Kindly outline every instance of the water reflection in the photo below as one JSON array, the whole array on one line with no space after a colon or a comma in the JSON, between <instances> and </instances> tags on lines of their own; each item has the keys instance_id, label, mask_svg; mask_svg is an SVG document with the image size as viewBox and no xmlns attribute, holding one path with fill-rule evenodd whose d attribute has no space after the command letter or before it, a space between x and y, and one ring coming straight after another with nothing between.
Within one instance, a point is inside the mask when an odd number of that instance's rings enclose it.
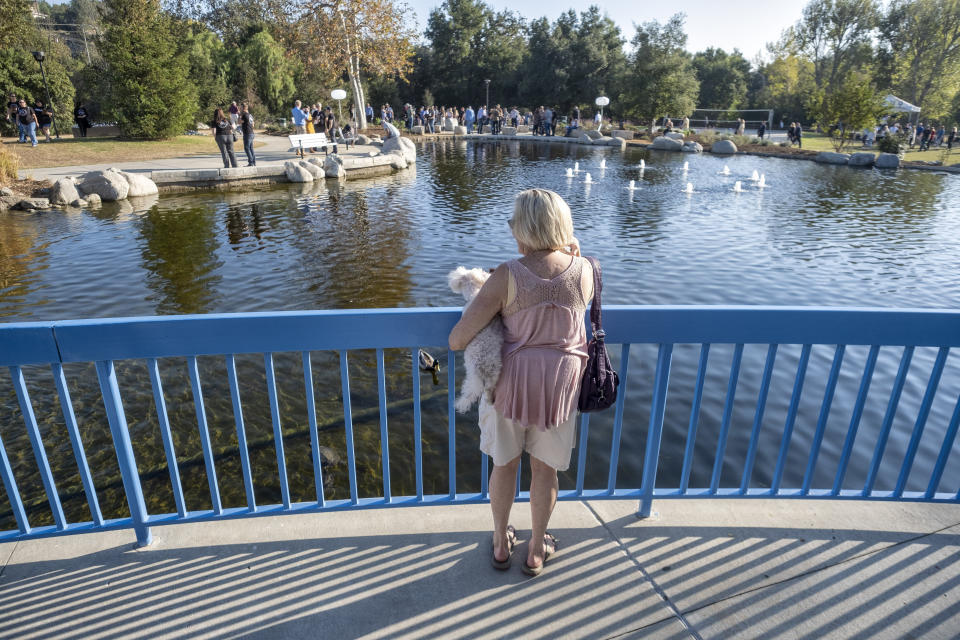
<instances>
[{"instance_id":1,"label":"water reflection","mask_svg":"<svg viewBox=\"0 0 960 640\"><path fill-rule=\"evenodd\" d=\"M168 210L155 206L138 220L142 265L147 272L146 283L154 293L152 297L160 314L182 313L202 313L211 311L218 297L215 288L221 277L214 271L223 264L216 255L220 244L216 230L216 216L209 208L201 207Z\"/></svg>"}]
</instances>

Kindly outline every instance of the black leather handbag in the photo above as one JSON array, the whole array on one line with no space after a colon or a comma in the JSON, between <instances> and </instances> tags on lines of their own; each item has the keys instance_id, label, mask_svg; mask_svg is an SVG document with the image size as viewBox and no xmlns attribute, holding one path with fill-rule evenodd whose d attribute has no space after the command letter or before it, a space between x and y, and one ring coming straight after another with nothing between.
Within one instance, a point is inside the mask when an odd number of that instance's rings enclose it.
<instances>
[{"instance_id":1,"label":"black leather handbag","mask_svg":"<svg viewBox=\"0 0 960 640\"><path fill-rule=\"evenodd\" d=\"M586 257L593 269L594 279L594 296L591 304L590 317L592 336L587 346L588 359L581 383L578 405L579 412L589 412L607 409L615 403L620 379L612 366L605 345L605 333L602 328L601 319L601 300L602 280L599 262L594 257Z\"/></svg>"}]
</instances>

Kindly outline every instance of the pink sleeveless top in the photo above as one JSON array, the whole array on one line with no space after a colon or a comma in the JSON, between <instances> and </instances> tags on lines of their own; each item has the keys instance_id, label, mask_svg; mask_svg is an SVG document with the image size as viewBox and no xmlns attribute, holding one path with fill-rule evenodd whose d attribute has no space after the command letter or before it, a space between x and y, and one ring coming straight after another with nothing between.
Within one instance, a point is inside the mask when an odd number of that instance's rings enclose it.
<instances>
[{"instance_id":1,"label":"pink sleeveless top","mask_svg":"<svg viewBox=\"0 0 960 640\"><path fill-rule=\"evenodd\" d=\"M576 407L582 373L587 360L585 325L586 303L581 285L584 258L573 258L567 269L551 279L542 279L517 260L506 262L517 294L503 310L504 340L502 351L502 371L496 387L494 406L500 414L526 427L534 427L545 430L565 422Z\"/></svg>"}]
</instances>

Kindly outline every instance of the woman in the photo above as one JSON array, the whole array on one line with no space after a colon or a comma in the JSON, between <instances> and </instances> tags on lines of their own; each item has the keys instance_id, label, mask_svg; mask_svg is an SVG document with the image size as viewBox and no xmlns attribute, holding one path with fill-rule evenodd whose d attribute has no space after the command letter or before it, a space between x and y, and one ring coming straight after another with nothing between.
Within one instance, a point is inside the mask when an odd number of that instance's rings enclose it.
<instances>
[{"instance_id":1,"label":"woman","mask_svg":"<svg viewBox=\"0 0 960 640\"><path fill-rule=\"evenodd\" d=\"M495 270L448 336L451 349L461 350L500 312L504 326L503 362L492 405L483 397L480 406L481 450L491 456L494 466L489 485L494 525L491 565L500 570L509 568L516 533L508 523L515 492L516 473L523 450L530 454L532 532L522 570L529 575L538 575L549 558L556 550L556 539L545 530L556 502L558 488L557 471L568 469L574 442L577 396L586 359L585 309L593 294L593 272L588 261L581 257L568 206L556 192L533 188L517 195L510 227L523 258L506 262Z\"/></svg>"},{"instance_id":2,"label":"woman","mask_svg":"<svg viewBox=\"0 0 960 640\"><path fill-rule=\"evenodd\" d=\"M27 106L26 100L21 98L18 103L17 109L15 113L19 132L20 142L26 143L28 138L34 148L38 144L36 135L37 121L36 115L34 109Z\"/></svg>"},{"instance_id":3,"label":"woman","mask_svg":"<svg viewBox=\"0 0 960 640\"><path fill-rule=\"evenodd\" d=\"M248 162L247 166L256 166L256 159L254 149L254 139L255 135L254 128L254 120L249 110L248 104L245 102L240 105L240 122L243 139L243 146Z\"/></svg>"},{"instance_id":4,"label":"woman","mask_svg":"<svg viewBox=\"0 0 960 640\"><path fill-rule=\"evenodd\" d=\"M238 166L233 146L234 142L233 133L234 127L229 118L227 118L221 108L216 108L211 124L217 145L220 150L224 164L224 168L235 168Z\"/></svg>"}]
</instances>

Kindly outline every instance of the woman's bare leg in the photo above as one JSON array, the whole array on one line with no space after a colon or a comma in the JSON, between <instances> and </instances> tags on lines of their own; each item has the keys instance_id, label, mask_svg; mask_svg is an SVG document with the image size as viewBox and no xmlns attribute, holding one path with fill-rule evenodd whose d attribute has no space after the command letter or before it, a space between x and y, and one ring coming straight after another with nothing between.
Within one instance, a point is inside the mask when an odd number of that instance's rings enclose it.
<instances>
[{"instance_id":1,"label":"woman's bare leg","mask_svg":"<svg viewBox=\"0 0 960 640\"><path fill-rule=\"evenodd\" d=\"M530 498L532 522L532 530L531 537L528 547L527 565L531 567L537 567L542 565L545 553L544 544L544 534L556 503L558 491L557 470L531 455L531 481Z\"/></svg>"},{"instance_id":2,"label":"woman's bare leg","mask_svg":"<svg viewBox=\"0 0 960 640\"><path fill-rule=\"evenodd\" d=\"M508 546L506 533L511 509L513 504L516 490L516 475L521 456L518 456L505 465L494 467L490 477L489 486L490 500L494 522L493 541L495 558L500 561L506 560L508 556Z\"/></svg>"}]
</instances>

